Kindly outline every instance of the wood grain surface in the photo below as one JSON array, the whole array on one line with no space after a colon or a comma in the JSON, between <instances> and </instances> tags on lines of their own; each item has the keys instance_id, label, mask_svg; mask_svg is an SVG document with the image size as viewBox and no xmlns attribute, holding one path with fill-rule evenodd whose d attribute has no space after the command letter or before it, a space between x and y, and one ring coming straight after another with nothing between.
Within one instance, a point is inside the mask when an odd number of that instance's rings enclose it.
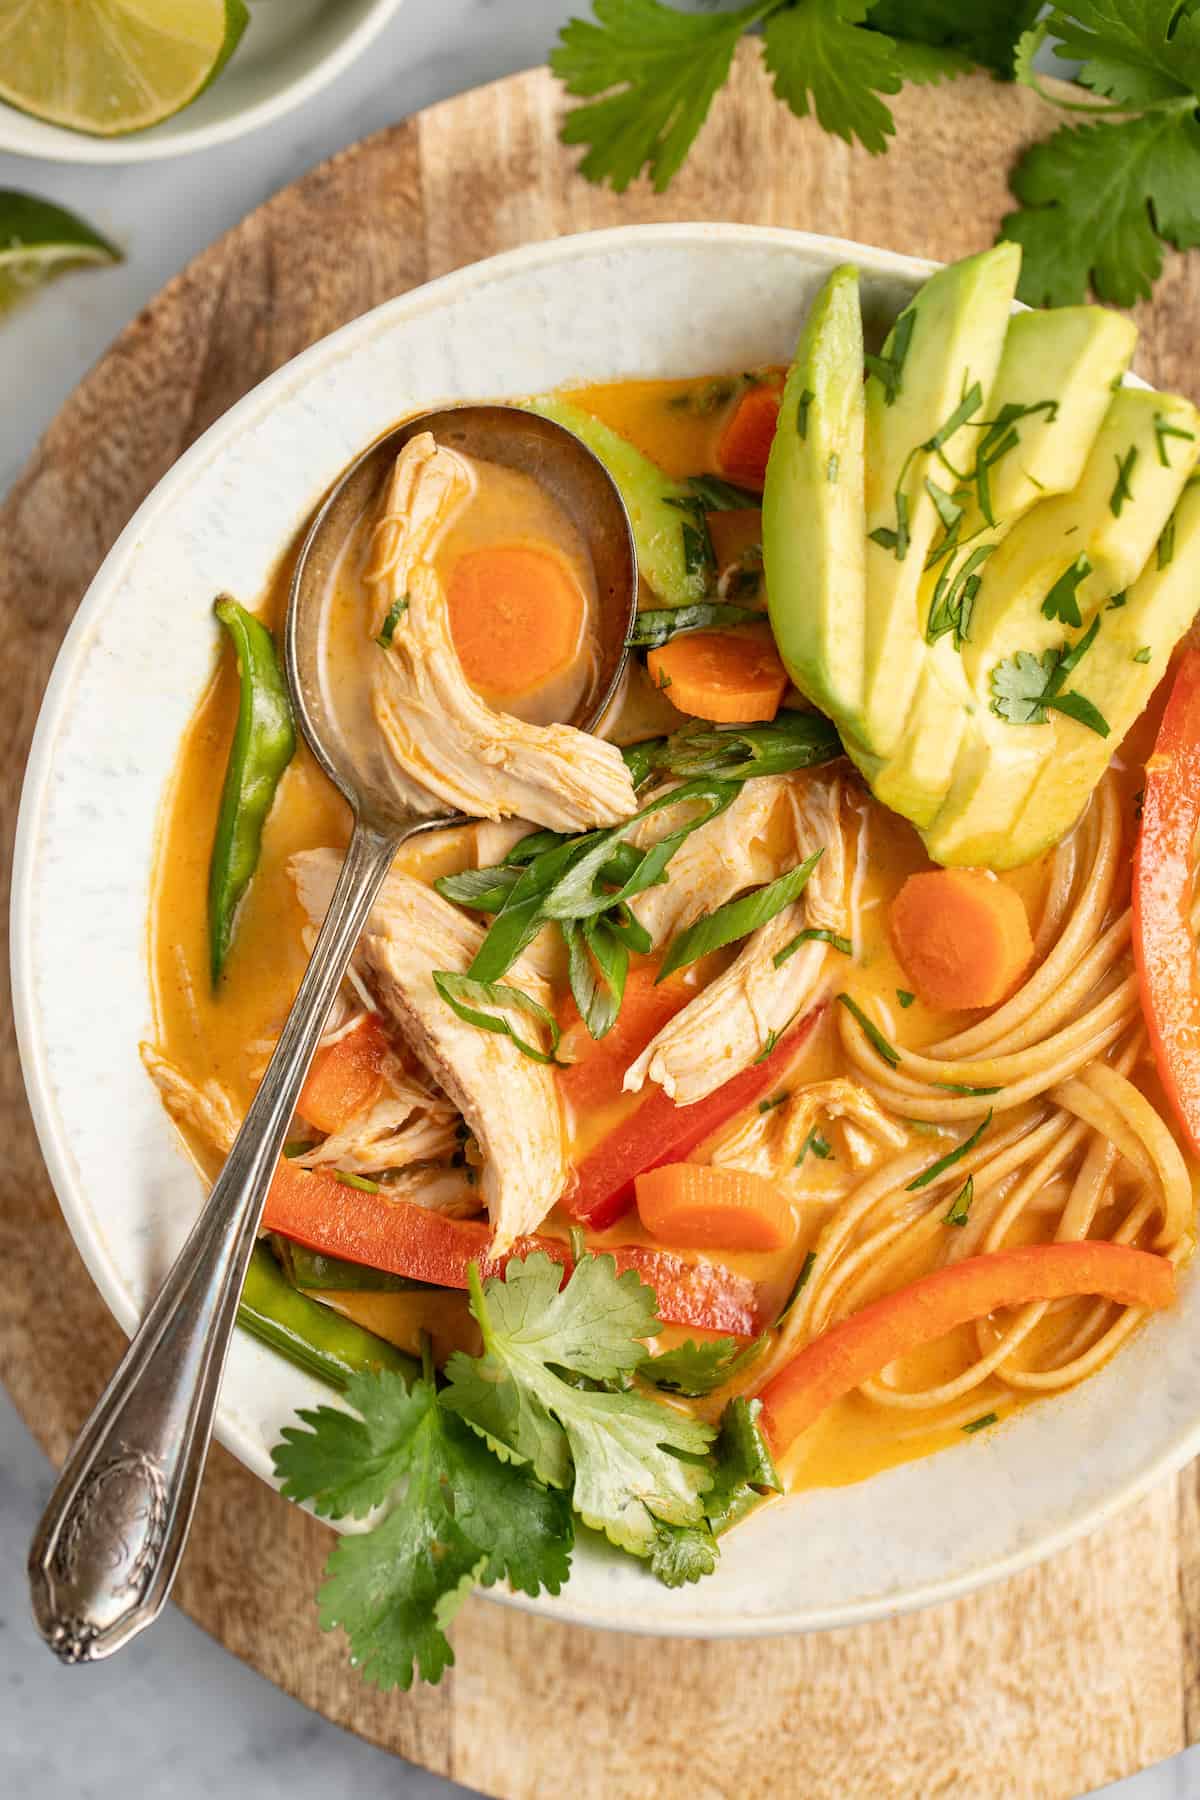
<instances>
[{"instance_id":1,"label":"wood grain surface","mask_svg":"<svg viewBox=\"0 0 1200 1800\"><path fill-rule=\"evenodd\" d=\"M342 1641L320 1636L311 1599L330 1534L216 1451L176 1594L182 1608L234 1652L312 1707L376 1743L504 1800L548 1795L568 1782L574 1800L723 1800L727 1796L971 1796L1067 1799L1170 1754L1200 1734L1200 1489L1194 1468L1089 1540L1037 1569L945 1608L848 1631L741 1643L656 1640L566 1627L474 1599L454 1627L458 1663L439 1688L381 1698L348 1671ZM135 319L63 409L0 512L0 640L6 669L0 713L0 868L6 880L20 778L40 697L64 629L105 552L149 489L205 427L272 369L349 318L431 276L527 240L636 220L733 220L803 228L945 259L985 247L1010 203L1004 177L1018 148L1047 128L1051 109L1030 93L974 78L898 96L896 147L879 161L827 137L774 102L754 50L744 45L729 89L717 102L696 153L668 195L600 193L579 179L555 136L561 96L546 72L532 72L448 102L347 151L278 195L184 271ZM0 1374L47 1451L60 1460L122 1344L68 1237L36 1149L6 1010L0 1040L0 1259L7 1272L0 1322ZM1200 399L1189 325L1200 313L1200 258L1172 258L1142 325L1139 372Z\"/></svg>"}]
</instances>

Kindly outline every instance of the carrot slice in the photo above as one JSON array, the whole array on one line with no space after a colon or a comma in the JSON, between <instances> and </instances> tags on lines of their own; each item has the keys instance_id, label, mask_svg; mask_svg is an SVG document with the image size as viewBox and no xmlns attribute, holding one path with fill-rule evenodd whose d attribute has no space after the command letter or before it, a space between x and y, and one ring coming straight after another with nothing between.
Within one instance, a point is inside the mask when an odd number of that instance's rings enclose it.
<instances>
[{"instance_id":1,"label":"carrot slice","mask_svg":"<svg viewBox=\"0 0 1200 1800\"><path fill-rule=\"evenodd\" d=\"M736 482L761 489L764 485L766 468L777 424L782 395L778 387L760 384L746 391L723 431L718 445L718 462L723 473Z\"/></svg>"},{"instance_id":2,"label":"carrot slice","mask_svg":"<svg viewBox=\"0 0 1200 1800\"><path fill-rule=\"evenodd\" d=\"M570 1271L574 1263L569 1242L551 1235L533 1234L517 1239L509 1252L497 1258L490 1255L492 1229L480 1220L453 1220L409 1202L388 1198L386 1190L373 1194L345 1184L327 1170L305 1170L281 1158L269 1189L263 1220L264 1228L325 1254L445 1287L467 1289L470 1262L478 1262L485 1277L501 1273L511 1256L524 1257L541 1250ZM658 1314L665 1321L743 1337L757 1336L765 1324L758 1285L748 1276L705 1260L695 1260L645 1244L604 1244L594 1248L613 1257L620 1272L633 1268L656 1293Z\"/></svg>"},{"instance_id":3,"label":"carrot slice","mask_svg":"<svg viewBox=\"0 0 1200 1800\"><path fill-rule=\"evenodd\" d=\"M788 677L768 626L755 625L732 631L683 633L648 654L647 667L655 685L668 691L671 702L682 712L725 724L773 720L788 686Z\"/></svg>"},{"instance_id":4,"label":"carrot slice","mask_svg":"<svg viewBox=\"0 0 1200 1800\"><path fill-rule=\"evenodd\" d=\"M1011 994L1033 956L1033 942L1021 897L983 869L947 868L910 875L891 904L890 927L895 951L914 989L926 1004L938 1010L952 1011L994 1006Z\"/></svg>"},{"instance_id":5,"label":"carrot slice","mask_svg":"<svg viewBox=\"0 0 1200 1800\"><path fill-rule=\"evenodd\" d=\"M567 564L551 550L528 543L494 544L465 552L452 564L447 595L452 636L466 680L478 690L500 696L516 695L535 689L569 665L579 653L585 620L585 597Z\"/></svg>"},{"instance_id":6,"label":"carrot slice","mask_svg":"<svg viewBox=\"0 0 1200 1800\"><path fill-rule=\"evenodd\" d=\"M383 1061L389 1046L379 1016L371 1013L339 1041L317 1051L296 1104L300 1116L319 1131L334 1133L377 1100L384 1084Z\"/></svg>"},{"instance_id":7,"label":"carrot slice","mask_svg":"<svg viewBox=\"0 0 1200 1800\"><path fill-rule=\"evenodd\" d=\"M765 1251L783 1248L794 1235L794 1214L785 1193L769 1180L747 1171L682 1162L664 1165L638 1176L635 1183L638 1213L647 1231L657 1239L681 1247L732 1250Z\"/></svg>"},{"instance_id":8,"label":"carrot slice","mask_svg":"<svg viewBox=\"0 0 1200 1800\"><path fill-rule=\"evenodd\" d=\"M886 1367L893 1360L995 1310L1031 1302L1095 1294L1129 1305L1158 1310L1175 1298L1175 1269L1163 1256L1102 1240L1026 1246L973 1257L944 1267L871 1304L813 1340L760 1390L765 1422L775 1453L782 1454L825 1408Z\"/></svg>"},{"instance_id":9,"label":"carrot slice","mask_svg":"<svg viewBox=\"0 0 1200 1800\"><path fill-rule=\"evenodd\" d=\"M656 986L659 964L651 959L630 965L618 1019L602 1039L593 1039L582 1021L573 998L568 994L560 1013L561 1036L558 1055L568 1064L557 1072L560 1091L578 1113L596 1109L620 1096L625 1071L657 1033L696 993L681 972Z\"/></svg>"}]
</instances>

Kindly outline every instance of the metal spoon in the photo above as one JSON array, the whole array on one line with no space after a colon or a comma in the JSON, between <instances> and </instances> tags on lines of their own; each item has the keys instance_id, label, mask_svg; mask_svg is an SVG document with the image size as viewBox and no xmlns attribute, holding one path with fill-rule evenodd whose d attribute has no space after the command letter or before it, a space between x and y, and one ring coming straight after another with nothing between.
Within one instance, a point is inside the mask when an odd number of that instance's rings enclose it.
<instances>
[{"instance_id":1,"label":"metal spoon","mask_svg":"<svg viewBox=\"0 0 1200 1800\"><path fill-rule=\"evenodd\" d=\"M269 1066L209 1199L112 1378L72 1449L34 1537L28 1562L35 1620L48 1645L67 1663L99 1660L119 1649L157 1616L167 1598L186 1542L209 1445L224 1364L268 1188L310 1060L372 903L400 845L413 833L459 822L454 815L420 816L401 810L393 792L363 767L361 750L341 734L322 679L322 614L333 570L354 524L377 505L394 459L409 437L429 429L442 444L531 475L562 505L588 546L597 580L599 641L595 677L570 722L587 729L599 721L620 682L636 599L636 561L629 522L620 494L600 462L566 429L520 408L487 405L451 408L410 420L372 445L341 477L313 519L292 579L285 630L285 667L296 717L315 757L352 807L355 827L326 918Z\"/></svg>"}]
</instances>

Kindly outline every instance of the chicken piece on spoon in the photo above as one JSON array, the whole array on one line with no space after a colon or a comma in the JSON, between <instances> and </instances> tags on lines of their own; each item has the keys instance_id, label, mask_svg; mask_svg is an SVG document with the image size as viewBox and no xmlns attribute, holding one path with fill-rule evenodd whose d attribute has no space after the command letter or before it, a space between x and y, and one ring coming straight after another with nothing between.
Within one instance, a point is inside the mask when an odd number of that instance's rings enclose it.
<instances>
[{"instance_id":1,"label":"chicken piece on spoon","mask_svg":"<svg viewBox=\"0 0 1200 1800\"><path fill-rule=\"evenodd\" d=\"M476 478L470 461L426 432L411 439L397 456L376 530L375 553L365 578L373 597L372 635L391 638L372 670L371 699L374 716L395 765L404 799L426 811L434 804L486 819L530 818L567 833L617 823L637 810L632 779L617 747L568 724L536 725L492 708L466 681L454 642L446 591L434 558L438 539L473 494Z\"/></svg>"}]
</instances>

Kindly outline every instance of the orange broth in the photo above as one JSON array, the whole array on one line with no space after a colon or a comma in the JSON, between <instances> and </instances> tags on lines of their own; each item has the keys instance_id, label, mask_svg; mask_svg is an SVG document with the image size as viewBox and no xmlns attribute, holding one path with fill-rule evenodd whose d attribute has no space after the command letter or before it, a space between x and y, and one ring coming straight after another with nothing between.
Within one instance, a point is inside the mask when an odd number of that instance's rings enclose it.
<instances>
[{"instance_id":1,"label":"orange broth","mask_svg":"<svg viewBox=\"0 0 1200 1800\"><path fill-rule=\"evenodd\" d=\"M295 852L348 841L349 813L302 743L284 777L265 831L259 868L243 904L225 978L215 994L208 976L206 893L209 856L238 700L233 659L224 655L182 743L164 808L151 906L149 943L158 1045L192 1082L217 1077L241 1107L248 1103L297 987L306 959L302 935L305 920L286 871ZM933 1014L917 999L904 1008L898 996L909 984L891 949L887 929L887 904L909 873L931 866L913 828L872 800L863 788L857 802L857 865L853 884L855 961L847 964L847 984L868 1000L884 1034L920 1044L962 1028L963 1014ZM736 392L736 378L714 382L634 381L576 389L570 397L620 432L674 477L716 469L716 444ZM879 1408L857 1393L831 1407L789 1458L792 1487L853 1482L962 1438L961 1421L939 1426L936 1416ZM338 1294L328 1300L361 1323L411 1347L420 1321L407 1296ZM766 1314L783 1303L803 1263L809 1241L801 1235L786 1253L716 1257L762 1283ZM965 1329L904 1360L904 1386L950 1379L974 1360L973 1339ZM408 871L424 880L474 864L471 832L426 837L402 857ZM834 1022L827 1007L788 1078L791 1086L848 1073ZM756 512L714 515L714 537L720 562L732 560L759 537ZM621 1096L603 1111L567 1123L578 1155L637 1107L638 1096ZM1000 877L1022 896L1035 933L1047 886L1048 857ZM1137 785L1152 726L1143 720L1122 752L1130 794ZM670 727L673 709L634 686L639 706L649 704L656 721L631 732L614 731L618 741ZM281 619L290 566L283 566L259 610L272 625ZM595 1242L645 1239L634 1211ZM195 1159L212 1175L213 1150L193 1141ZM437 1323L446 1343L457 1340L444 1306ZM931 1162L949 1147L945 1136L929 1136ZM978 1414L990 1412L994 1390L980 1388ZM1005 1413L1026 1402L1006 1389L1000 1403ZM565 1234L566 1224L553 1215L544 1229ZM925 1271L919 1259L901 1273L910 1279ZM702 1144L693 1159L707 1160Z\"/></svg>"}]
</instances>

